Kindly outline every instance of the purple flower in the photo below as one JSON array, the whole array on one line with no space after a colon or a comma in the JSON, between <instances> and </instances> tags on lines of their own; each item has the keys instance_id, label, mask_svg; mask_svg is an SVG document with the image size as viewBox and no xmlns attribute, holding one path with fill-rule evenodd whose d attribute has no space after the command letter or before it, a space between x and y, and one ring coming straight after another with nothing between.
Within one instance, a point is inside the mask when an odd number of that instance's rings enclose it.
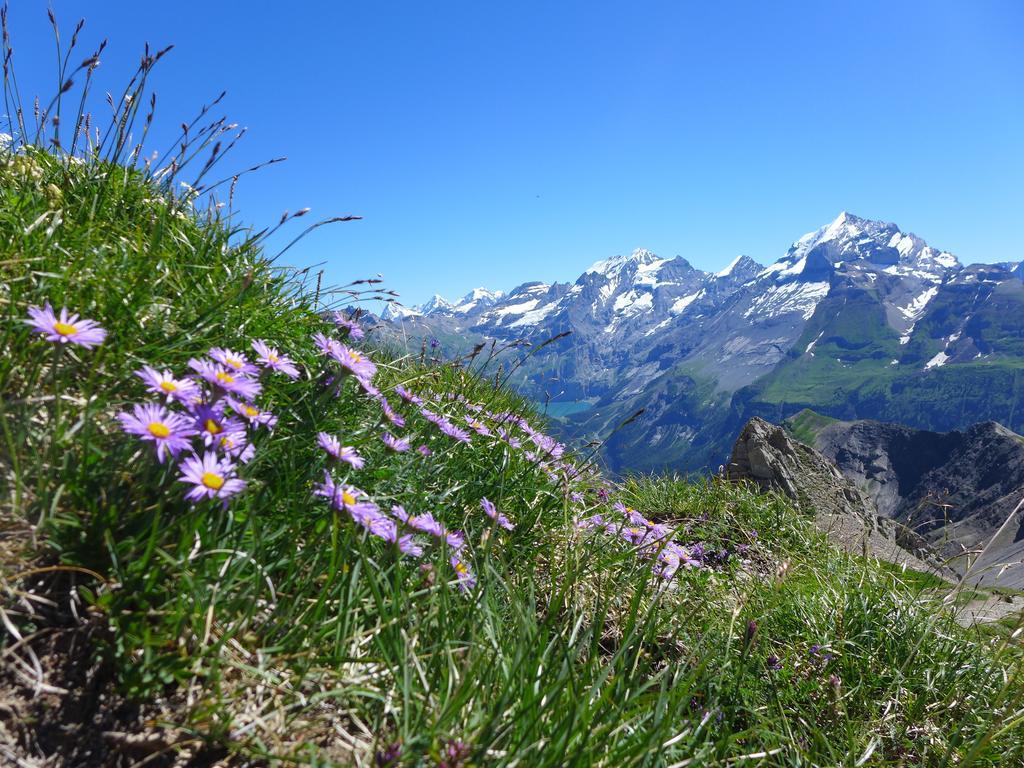
<instances>
[{"instance_id":1,"label":"purple flower","mask_svg":"<svg viewBox=\"0 0 1024 768\"><path fill-rule=\"evenodd\" d=\"M318 349L323 355L332 356L340 350L341 343L319 332L313 335L313 340Z\"/></svg>"},{"instance_id":2,"label":"purple flower","mask_svg":"<svg viewBox=\"0 0 1024 768\"><path fill-rule=\"evenodd\" d=\"M195 455L184 460L179 480L194 485L184 498L193 502L208 498L217 498L226 499L244 489L246 482L235 477L235 466L229 459L218 457L214 451L207 451L201 459Z\"/></svg>"},{"instance_id":3,"label":"purple flower","mask_svg":"<svg viewBox=\"0 0 1024 768\"><path fill-rule=\"evenodd\" d=\"M394 411L390 404L384 395L378 394L377 398L383 412L388 421L395 426L400 428L405 426L405 419Z\"/></svg>"},{"instance_id":4,"label":"purple flower","mask_svg":"<svg viewBox=\"0 0 1024 768\"><path fill-rule=\"evenodd\" d=\"M147 404L136 404L131 413L126 412L118 414L117 418L121 421L123 432L139 436L142 440L154 442L158 460L162 464L168 454L175 458L183 450L190 447L190 438L197 434L187 417L170 412L163 405Z\"/></svg>"},{"instance_id":5,"label":"purple flower","mask_svg":"<svg viewBox=\"0 0 1024 768\"><path fill-rule=\"evenodd\" d=\"M461 550L465 545L465 535L460 531L451 531L444 534L444 536L446 545L451 549L457 552Z\"/></svg>"},{"instance_id":6,"label":"purple flower","mask_svg":"<svg viewBox=\"0 0 1024 768\"><path fill-rule=\"evenodd\" d=\"M440 522L435 519L430 512L427 512L416 515L409 516L404 522L410 527L414 529L434 536L440 538L444 536L444 529Z\"/></svg>"},{"instance_id":7,"label":"purple flower","mask_svg":"<svg viewBox=\"0 0 1024 768\"><path fill-rule=\"evenodd\" d=\"M341 312L334 312L333 316L333 320L336 326L340 329L347 331L348 337L353 340L359 340L364 338L364 332L357 322L351 319Z\"/></svg>"},{"instance_id":8,"label":"purple flower","mask_svg":"<svg viewBox=\"0 0 1024 768\"><path fill-rule=\"evenodd\" d=\"M241 463L247 463L255 455L255 449L249 441L246 430L240 422L230 421L225 425L229 428L222 432L214 442L215 447L227 455L236 459Z\"/></svg>"},{"instance_id":9,"label":"purple flower","mask_svg":"<svg viewBox=\"0 0 1024 768\"><path fill-rule=\"evenodd\" d=\"M55 315L50 303L46 302L43 308L31 305L28 310L30 319L25 321L37 332L45 335L47 341L62 343L71 343L90 349L102 343L108 333L94 321L86 319L80 319L77 313L69 314L67 307L62 308L59 317Z\"/></svg>"},{"instance_id":10,"label":"purple flower","mask_svg":"<svg viewBox=\"0 0 1024 768\"><path fill-rule=\"evenodd\" d=\"M381 393L379 389L371 383L369 379L358 378L356 380L360 388L368 395L376 399L377 398L381 397Z\"/></svg>"},{"instance_id":11,"label":"purple flower","mask_svg":"<svg viewBox=\"0 0 1024 768\"><path fill-rule=\"evenodd\" d=\"M251 426L262 425L272 430L277 422L277 417L267 411L263 411L251 404L241 402L232 398L227 398L228 403L234 411L246 420Z\"/></svg>"},{"instance_id":12,"label":"purple flower","mask_svg":"<svg viewBox=\"0 0 1024 768\"><path fill-rule=\"evenodd\" d=\"M338 342L336 348L329 353L332 358L340 364L344 373L352 374L358 379L369 382L376 373L377 367L367 356L355 349Z\"/></svg>"},{"instance_id":13,"label":"purple flower","mask_svg":"<svg viewBox=\"0 0 1024 768\"><path fill-rule=\"evenodd\" d=\"M597 496L599 501L603 503L607 502L609 497L609 493L607 489L603 487L597 490Z\"/></svg>"},{"instance_id":14,"label":"purple flower","mask_svg":"<svg viewBox=\"0 0 1024 768\"><path fill-rule=\"evenodd\" d=\"M471 754L471 749L466 743L460 740L449 740L445 745L440 755L440 761L437 768L463 768Z\"/></svg>"},{"instance_id":15,"label":"purple flower","mask_svg":"<svg viewBox=\"0 0 1024 768\"><path fill-rule=\"evenodd\" d=\"M394 388L395 393L399 395L402 399L411 404L419 406L423 405L423 400L419 397L402 386L397 384Z\"/></svg>"},{"instance_id":16,"label":"purple flower","mask_svg":"<svg viewBox=\"0 0 1024 768\"><path fill-rule=\"evenodd\" d=\"M768 669L774 671L778 671L782 669L782 664L780 659L775 655L769 655L766 660L766 665Z\"/></svg>"},{"instance_id":17,"label":"purple flower","mask_svg":"<svg viewBox=\"0 0 1024 768\"><path fill-rule=\"evenodd\" d=\"M500 526L510 531L514 529L514 525L503 513L499 512L494 504L485 497L480 500L480 504L485 513Z\"/></svg>"},{"instance_id":18,"label":"purple flower","mask_svg":"<svg viewBox=\"0 0 1024 768\"><path fill-rule=\"evenodd\" d=\"M430 341L430 346L432 350L436 350L440 345L440 342L435 338L431 338Z\"/></svg>"},{"instance_id":19,"label":"purple flower","mask_svg":"<svg viewBox=\"0 0 1024 768\"><path fill-rule=\"evenodd\" d=\"M342 446L337 438L324 432L319 432L317 437L319 445L334 459L338 461L346 462L356 469L360 469L364 467L365 463L364 459L360 457L353 447L346 446Z\"/></svg>"},{"instance_id":20,"label":"purple flower","mask_svg":"<svg viewBox=\"0 0 1024 768\"><path fill-rule=\"evenodd\" d=\"M291 359L286 356L280 354L276 348L269 347L263 340L256 340L252 342L252 346L257 355L257 362L269 370L282 373L293 379L298 378L300 374L299 371Z\"/></svg>"},{"instance_id":21,"label":"purple flower","mask_svg":"<svg viewBox=\"0 0 1024 768\"><path fill-rule=\"evenodd\" d=\"M353 518L373 535L390 543L396 543L397 539L397 527L394 521L374 507L373 510L365 510L358 517L353 513Z\"/></svg>"},{"instance_id":22,"label":"purple flower","mask_svg":"<svg viewBox=\"0 0 1024 768\"><path fill-rule=\"evenodd\" d=\"M222 433L239 429L244 430L244 425L236 420L225 418L223 408L220 404L214 405L203 404L196 407L193 411L193 415L195 426L203 440L205 445L212 446L219 440Z\"/></svg>"},{"instance_id":23,"label":"purple flower","mask_svg":"<svg viewBox=\"0 0 1024 768\"><path fill-rule=\"evenodd\" d=\"M457 585L462 592L466 593L473 589L476 585L476 578L465 562L453 554L449 560L450 563L455 572L457 581Z\"/></svg>"},{"instance_id":24,"label":"purple flower","mask_svg":"<svg viewBox=\"0 0 1024 768\"><path fill-rule=\"evenodd\" d=\"M416 451L425 457L429 457L432 453L431 449L425 444L417 447Z\"/></svg>"},{"instance_id":25,"label":"purple flower","mask_svg":"<svg viewBox=\"0 0 1024 768\"><path fill-rule=\"evenodd\" d=\"M250 400L254 399L261 390L260 382L243 374L234 373L223 366L212 362L193 358L187 363L202 378L219 390Z\"/></svg>"},{"instance_id":26,"label":"purple flower","mask_svg":"<svg viewBox=\"0 0 1024 768\"><path fill-rule=\"evenodd\" d=\"M216 347L210 349L209 356L222 365L228 370L236 374L241 374L250 376L259 374L259 369L254 365L248 361L247 357L243 354L227 349Z\"/></svg>"},{"instance_id":27,"label":"purple flower","mask_svg":"<svg viewBox=\"0 0 1024 768\"><path fill-rule=\"evenodd\" d=\"M324 471L324 484L317 484L314 489L314 494L330 499L333 507L339 511L347 511L356 522L362 525L369 526L371 518L379 513L377 506L367 499L364 492L352 486L336 484L328 471Z\"/></svg>"},{"instance_id":28,"label":"purple flower","mask_svg":"<svg viewBox=\"0 0 1024 768\"><path fill-rule=\"evenodd\" d=\"M586 530L591 528L602 527L606 526L606 522L602 515L596 514L590 517L581 519L576 522L576 528L580 530Z\"/></svg>"},{"instance_id":29,"label":"purple flower","mask_svg":"<svg viewBox=\"0 0 1024 768\"><path fill-rule=\"evenodd\" d=\"M488 436L492 435L491 431L481 422L467 415L464 419L468 426L482 436Z\"/></svg>"},{"instance_id":30,"label":"purple flower","mask_svg":"<svg viewBox=\"0 0 1024 768\"><path fill-rule=\"evenodd\" d=\"M404 554L413 557L421 557L424 551L423 547L416 542L412 534L406 534L398 537L397 544L399 550Z\"/></svg>"},{"instance_id":31,"label":"purple flower","mask_svg":"<svg viewBox=\"0 0 1024 768\"><path fill-rule=\"evenodd\" d=\"M410 444L408 440L403 438L397 438L386 432L381 438L382 442L391 450L398 453L402 453L407 452L410 448Z\"/></svg>"},{"instance_id":32,"label":"purple flower","mask_svg":"<svg viewBox=\"0 0 1024 768\"><path fill-rule=\"evenodd\" d=\"M437 424L440 431L444 434L462 443L470 443L471 439L468 433L446 420L442 419Z\"/></svg>"},{"instance_id":33,"label":"purple flower","mask_svg":"<svg viewBox=\"0 0 1024 768\"><path fill-rule=\"evenodd\" d=\"M162 373L147 365L134 373L147 384L147 391L162 396L166 396L167 400L174 399L187 404L197 392L197 385L190 378L176 379L170 371L165 369Z\"/></svg>"},{"instance_id":34,"label":"purple flower","mask_svg":"<svg viewBox=\"0 0 1024 768\"><path fill-rule=\"evenodd\" d=\"M393 742L376 751L374 758L374 762L375 768L395 768L398 764L402 756L402 746L400 742Z\"/></svg>"}]
</instances>

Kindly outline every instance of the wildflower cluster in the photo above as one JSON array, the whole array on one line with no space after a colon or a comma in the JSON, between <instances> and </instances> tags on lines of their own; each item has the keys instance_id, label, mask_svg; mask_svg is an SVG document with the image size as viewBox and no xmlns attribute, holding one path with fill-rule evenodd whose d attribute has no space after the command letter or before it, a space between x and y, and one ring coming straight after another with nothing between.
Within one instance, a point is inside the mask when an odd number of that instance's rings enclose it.
<instances>
[{"instance_id":1,"label":"wildflower cluster","mask_svg":"<svg viewBox=\"0 0 1024 768\"><path fill-rule=\"evenodd\" d=\"M260 429L272 430L278 421L276 416L258 405L257 399L263 389L262 378L277 373L296 379L300 373L291 360L260 339L251 343L257 357L254 363L243 353L220 347L211 348L207 358L193 358L187 363L193 374L179 377L170 370L161 371L145 365L135 373L146 384L146 391L157 398L157 402L140 403L117 415L124 431L154 445L159 463L185 455L180 464L178 480L190 486L184 497L192 503L211 498L226 501L246 488L246 482L238 476L239 465L249 462L255 454L253 440Z\"/></svg>"},{"instance_id":2,"label":"wildflower cluster","mask_svg":"<svg viewBox=\"0 0 1024 768\"><path fill-rule=\"evenodd\" d=\"M640 557L653 561L653 574L670 581L680 569L697 569L705 566L707 557L703 547L699 542L687 546L673 540L673 531L665 525L651 521L635 510L618 501L613 507L616 516L597 514L577 521L577 528L581 530L599 530L632 546Z\"/></svg>"}]
</instances>

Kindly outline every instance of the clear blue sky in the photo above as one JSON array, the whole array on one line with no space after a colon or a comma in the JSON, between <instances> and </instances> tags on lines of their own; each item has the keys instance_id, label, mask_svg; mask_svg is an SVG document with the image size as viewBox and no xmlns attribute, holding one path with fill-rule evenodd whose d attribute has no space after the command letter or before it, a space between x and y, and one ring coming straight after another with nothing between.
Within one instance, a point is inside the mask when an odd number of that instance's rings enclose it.
<instances>
[{"instance_id":1,"label":"clear blue sky","mask_svg":"<svg viewBox=\"0 0 1024 768\"><path fill-rule=\"evenodd\" d=\"M380 272L409 304L438 292L452 298L478 285L506 289L526 280L572 280L593 261L643 245L665 256L680 254L701 268L718 269L741 252L771 262L799 235L831 220L841 209L894 222L969 262L1024 259L1024 2L1001 2L524 2L136 2L52 0L66 32L84 15L86 48L109 36L100 83L113 91L134 68L143 42L177 45L155 74L159 122L166 137L203 101L226 89L225 113L251 131L233 160L238 166L282 154L290 161L248 178L238 193L244 219L259 224L274 223L282 210L310 206L317 215L358 214L365 220L320 230L293 252L293 264L325 263L333 283ZM53 93L53 50L42 0L14 0L10 13L22 90Z\"/></svg>"}]
</instances>

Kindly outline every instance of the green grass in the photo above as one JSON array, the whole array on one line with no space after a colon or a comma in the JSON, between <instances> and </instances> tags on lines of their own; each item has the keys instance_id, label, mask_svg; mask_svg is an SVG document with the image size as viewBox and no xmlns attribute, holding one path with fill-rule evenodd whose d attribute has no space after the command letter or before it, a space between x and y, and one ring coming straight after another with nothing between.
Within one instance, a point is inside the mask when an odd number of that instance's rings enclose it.
<instances>
[{"instance_id":1,"label":"green grass","mask_svg":"<svg viewBox=\"0 0 1024 768\"><path fill-rule=\"evenodd\" d=\"M837 420L830 417L819 414L809 409L805 409L786 420L783 424L796 439L810 447L814 447L817 435L824 428Z\"/></svg>"},{"instance_id":2,"label":"green grass","mask_svg":"<svg viewBox=\"0 0 1024 768\"><path fill-rule=\"evenodd\" d=\"M15 532L33 524L35 545L25 558L4 563L4 618L26 642L4 633L4 654L29 676L32 644L46 621L24 598L32 563L78 569L69 586L81 611L103 626L92 651L109 666L117 695L163 709L149 728L174 730L239 762L275 757L287 765L371 765L376 749L400 741L402 765L437 765L449 740L465 741L473 765L529 766L838 765L1014 765L1023 761L1021 653L1011 631L993 641L956 625L915 579L838 552L783 500L715 480L636 477L612 487L585 465L573 479L498 438L475 436L469 445L449 441L393 394L405 384L457 421L473 406L520 414L543 426L523 398L455 365L397 357L369 340L364 346L380 365L375 383L408 420L401 433L434 449L432 456L388 453L378 439L386 425L378 405L349 380L339 393L325 384L310 334L329 330L323 297L273 265L259 237L216 208L200 211L171 195L168 180L95 152L83 163L24 146L3 156L0 177L0 409L4 527ZM121 433L113 415L146 396L133 372L143 363L184 373L187 360L219 345L246 350L252 338L265 338L300 363L301 379L270 378L260 402L280 417L275 431L258 433L256 457L241 471L249 487L227 505L186 502L172 466L156 464L150 448ZM465 595L456 588L444 548L430 547L421 561L405 559L311 494L326 465L315 436L323 429L363 452L368 466L347 476L381 506L433 512L447 527L463 529L478 586ZM670 527L679 542L706 550L704 567L681 570L670 583L652 576L651 564L619 538L577 529L576 520L596 512L614 518L617 500ZM22 323L30 305L69 305L109 329L108 341L94 351L53 347ZM513 532L497 529L478 507L486 496L517 522Z\"/></svg>"}]
</instances>

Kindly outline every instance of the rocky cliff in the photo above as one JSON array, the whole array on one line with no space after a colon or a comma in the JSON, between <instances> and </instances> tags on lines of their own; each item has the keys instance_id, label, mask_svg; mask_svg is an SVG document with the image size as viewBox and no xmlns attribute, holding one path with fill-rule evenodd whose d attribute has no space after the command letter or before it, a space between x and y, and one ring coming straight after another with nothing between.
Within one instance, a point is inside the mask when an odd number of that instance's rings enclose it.
<instances>
[{"instance_id":1,"label":"rocky cliff","mask_svg":"<svg viewBox=\"0 0 1024 768\"><path fill-rule=\"evenodd\" d=\"M1024 589L1024 511L1018 507L1024 496L1024 438L994 422L978 423L966 429L940 433L873 421L862 420L850 422L836 421L824 425L811 436L812 444L867 496L880 515L895 520L923 537L962 573L978 557L971 568L970 580Z\"/></svg>"},{"instance_id":2,"label":"rocky cliff","mask_svg":"<svg viewBox=\"0 0 1024 768\"><path fill-rule=\"evenodd\" d=\"M839 471L835 464L815 449L798 441L783 428L756 417L748 422L735 443L725 474L726 479L754 481L761 489L781 492L794 501L799 508L814 516L816 526L848 551L948 578L952 574L928 551L924 541L891 520L879 516L870 497Z\"/></svg>"}]
</instances>

